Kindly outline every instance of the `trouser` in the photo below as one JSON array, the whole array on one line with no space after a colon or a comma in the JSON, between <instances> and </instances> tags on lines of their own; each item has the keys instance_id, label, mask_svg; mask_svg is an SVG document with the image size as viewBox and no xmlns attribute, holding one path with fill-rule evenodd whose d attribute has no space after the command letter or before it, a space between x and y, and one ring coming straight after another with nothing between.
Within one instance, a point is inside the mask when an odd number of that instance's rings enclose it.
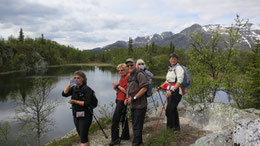
<instances>
[{"instance_id":1,"label":"trouser","mask_svg":"<svg viewBox=\"0 0 260 146\"><path fill-rule=\"evenodd\" d=\"M114 141L118 139L119 137L119 124L121 120L122 126L122 130L123 128L122 132L121 137L123 139L128 139L130 138L129 134L129 130L128 121L126 117L126 106L124 105L124 101L118 100L116 102L116 106L113 116L111 130L111 140Z\"/></svg>"},{"instance_id":2,"label":"trouser","mask_svg":"<svg viewBox=\"0 0 260 146\"><path fill-rule=\"evenodd\" d=\"M143 143L142 138L142 133L144 121L146 110L146 108L142 108L144 109L131 109L132 124L133 126L133 140L132 142L133 146L135 146Z\"/></svg>"},{"instance_id":3,"label":"trouser","mask_svg":"<svg viewBox=\"0 0 260 146\"><path fill-rule=\"evenodd\" d=\"M180 125L178 112L177 107L180 101L181 101L182 95L180 95L177 91L175 92L169 97L168 97L167 101L168 103L166 109L167 124L167 128L169 128L175 130L180 130Z\"/></svg>"},{"instance_id":4,"label":"trouser","mask_svg":"<svg viewBox=\"0 0 260 146\"><path fill-rule=\"evenodd\" d=\"M74 116L73 115L74 119L74 122L77 132L80 137L80 141L81 143L85 143L88 142L88 133L90 125L91 125L93 116L89 113L88 113L84 116L86 117L77 118Z\"/></svg>"}]
</instances>

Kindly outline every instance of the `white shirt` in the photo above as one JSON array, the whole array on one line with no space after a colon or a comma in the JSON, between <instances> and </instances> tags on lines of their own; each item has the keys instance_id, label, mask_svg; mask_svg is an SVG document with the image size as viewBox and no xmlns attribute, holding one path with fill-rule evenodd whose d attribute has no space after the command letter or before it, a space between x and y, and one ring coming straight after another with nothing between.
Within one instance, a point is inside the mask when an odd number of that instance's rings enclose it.
<instances>
[{"instance_id":1,"label":"white shirt","mask_svg":"<svg viewBox=\"0 0 260 146\"><path fill-rule=\"evenodd\" d=\"M166 81L169 83L173 83L177 82L181 84L182 84L184 77L184 70L179 64L178 62L175 66L171 67L170 66L168 72L166 76ZM179 94L183 95L182 89L179 87ZM177 81L174 80L176 80L176 76L177 76ZM175 73L176 71L176 74Z\"/></svg>"}]
</instances>

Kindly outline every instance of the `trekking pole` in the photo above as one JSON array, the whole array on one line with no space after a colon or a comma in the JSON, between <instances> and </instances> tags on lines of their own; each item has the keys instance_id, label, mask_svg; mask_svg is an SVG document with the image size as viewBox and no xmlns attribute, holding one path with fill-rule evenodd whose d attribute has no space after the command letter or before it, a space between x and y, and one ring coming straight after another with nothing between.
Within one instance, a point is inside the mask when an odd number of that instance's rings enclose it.
<instances>
[{"instance_id":1,"label":"trekking pole","mask_svg":"<svg viewBox=\"0 0 260 146\"><path fill-rule=\"evenodd\" d=\"M128 106L126 104L125 117L124 122L122 130L124 129L126 124L127 118L127 111L128 107L127 109Z\"/></svg>"},{"instance_id":2,"label":"trekking pole","mask_svg":"<svg viewBox=\"0 0 260 146\"><path fill-rule=\"evenodd\" d=\"M108 137L104 131L102 127L98 121L96 117L92 111L93 110L89 109L90 112L93 116L99 126L103 133L106 139L108 138ZM89 106L89 108L90 108L90 107Z\"/></svg>"},{"instance_id":3,"label":"trekking pole","mask_svg":"<svg viewBox=\"0 0 260 146\"><path fill-rule=\"evenodd\" d=\"M163 101L161 95L159 91L157 91L160 98L161 102L163 106L164 111L165 110Z\"/></svg>"},{"instance_id":4,"label":"trekking pole","mask_svg":"<svg viewBox=\"0 0 260 146\"><path fill-rule=\"evenodd\" d=\"M163 106L159 117L157 123L155 130L156 131L159 123L160 121L160 120L163 110L165 111L164 105L166 104L167 98L166 96L165 101L163 104ZM160 94L158 90L158 93L160 97L162 102L163 102Z\"/></svg>"},{"instance_id":5,"label":"trekking pole","mask_svg":"<svg viewBox=\"0 0 260 146\"><path fill-rule=\"evenodd\" d=\"M153 99L153 94L151 95L155 109L157 112L157 106L155 104L154 97Z\"/></svg>"}]
</instances>

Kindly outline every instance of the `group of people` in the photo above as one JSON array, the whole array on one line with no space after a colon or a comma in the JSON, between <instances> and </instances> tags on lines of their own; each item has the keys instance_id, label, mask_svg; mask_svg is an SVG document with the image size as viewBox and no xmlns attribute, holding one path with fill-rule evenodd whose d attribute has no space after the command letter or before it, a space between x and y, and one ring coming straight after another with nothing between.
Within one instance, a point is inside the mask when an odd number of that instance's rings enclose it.
<instances>
[{"instance_id":1,"label":"group of people","mask_svg":"<svg viewBox=\"0 0 260 146\"><path fill-rule=\"evenodd\" d=\"M128 122L127 115L127 107L129 104L131 111L132 127L133 133L132 146L137 146L143 144L142 135L144 120L147 108L147 98L145 94L148 88L148 80L147 75L153 78L153 74L150 71L146 69L145 62L141 59L139 59L135 62L132 58L128 58L125 62L117 66L117 70L120 76L119 82L113 82L113 89L117 91L116 102L116 107L113 116L112 120L111 133L111 142L108 144L111 146L119 144L121 140L129 140L130 138ZM77 82L76 88L70 81L67 86L63 91L62 94L64 97L72 96L72 99L68 101L72 105L72 109L74 121L77 131L80 137L81 145L89 145L88 132L89 127L90 127L93 115L93 108L92 108L94 92L91 88L87 86L86 81L86 77L84 73L80 71L74 72L74 78ZM166 110L167 122L167 128L174 130L180 130L180 125L177 107L182 97L185 93L184 89L181 85L183 81L184 75L184 70L179 66L178 62L178 58L177 54L170 54L169 59L170 64L168 72L166 76L166 81L160 86L156 88L157 91L161 89L167 90L166 99L167 97L167 106ZM83 88L85 93L86 92L82 98L78 98L78 90L82 90ZM120 121L122 124L122 133L119 138L119 131ZM82 112L84 112L83 117Z\"/></svg>"}]
</instances>

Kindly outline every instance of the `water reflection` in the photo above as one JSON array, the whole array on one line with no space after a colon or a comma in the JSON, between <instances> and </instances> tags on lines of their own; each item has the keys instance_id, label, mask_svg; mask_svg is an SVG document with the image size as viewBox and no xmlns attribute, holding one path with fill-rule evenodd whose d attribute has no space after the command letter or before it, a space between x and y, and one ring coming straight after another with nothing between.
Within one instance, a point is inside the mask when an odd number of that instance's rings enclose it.
<instances>
[{"instance_id":1,"label":"water reflection","mask_svg":"<svg viewBox=\"0 0 260 146\"><path fill-rule=\"evenodd\" d=\"M49 95L50 99L60 99L60 104L56 108L54 112L50 117L54 119L55 123L54 127L52 127L52 131L49 132L40 140L44 143L52 139L57 138L63 136L68 132L74 128L70 106L72 106L66 102L70 99L61 96L62 91L68 83L71 78L73 77L73 73L77 70L83 70L87 77L87 84L94 90L99 101L99 106L110 103L115 101L116 93L113 89L112 82L121 79L117 72L116 68L110 67L81 66L64 66L60 67L52 67L45 71L46 72L36 73L32 72L28 73L24 72L19 72L2 75L0 75L0 121L8 121L11 127L11 131L9 137L13 139L13 142L10 143L14 145L23 141L23 143L29 143L33 145L32 139L26 139L21 135L16 133L19 132L17 123L14 119L15 115L15 110L17 107L14 101L20 97L25 101L26 101L27 96L33 92L34 82L36 78L45 78L49 79L51 83L54 88L51 90ZM97 117L100 116L96 108L94 111ZM163 82L161 81L153 80L156 83Z\"/></svg>"},{"instance_id":2,"label":"water reflection","mask_svg":"<svg viewBox=\"0 0 260 146\"><path fill-rule=\"evenodd\" d=\"M54 127L52 127L52 131L48 132L41 140L43 143L55 138L63 136L68 132L74 128L70 106L72 106L66 102L70 99L61 96L62 91L68 83L71 78L73 77L73 73L77 70L83 70L87 77L87 84L94 90L99 101L99 106L110 103L115 101L116 93L113 89L112 82L115 81L119 81L120 77L117 72L116 68L110 67L81 66L62 66L60 67L52 67L44 72L39 73L29 72L31 73L22 72L0 75L0 120L9 122L11 126L11 131L17 131L18 124L14 119L16 106L14 101L19 97L21 97L26 101L26 96L30 94L34 91L32 87L34 86L34 82L36 78L48 78L54 88L50 92L49 97L54 100L55 99L60 99L60 104L56 108L54 112L50 117L54 119L55 123ZM23 136L15 134L18 132L10 132L14 134L8 136L12 137L16 141L26 141ZM156 86L160 85L165 80L157 79L152 80ZM154 98L158 100L154 102L160 103L158 96L155 93ZM97 117L100 116L96 108L94 111Z\"/></svg>"}]
</instances>

